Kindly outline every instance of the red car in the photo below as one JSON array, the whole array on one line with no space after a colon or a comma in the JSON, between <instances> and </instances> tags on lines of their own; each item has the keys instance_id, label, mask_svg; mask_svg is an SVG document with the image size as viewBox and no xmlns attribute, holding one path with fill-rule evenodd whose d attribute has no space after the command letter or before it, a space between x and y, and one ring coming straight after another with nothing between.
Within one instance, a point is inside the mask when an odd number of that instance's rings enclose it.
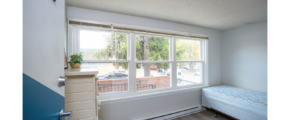
<instances>
[{"instance_id":1,"label":"red car","mask_svg":"<svg viewBox=\"0 0 290 120\"><path fill-rule=\"evenodd\" d=\"M156 70L158 68L153 66L152 66L151 65L150 70Z\"/></svg>"}]
</instances>

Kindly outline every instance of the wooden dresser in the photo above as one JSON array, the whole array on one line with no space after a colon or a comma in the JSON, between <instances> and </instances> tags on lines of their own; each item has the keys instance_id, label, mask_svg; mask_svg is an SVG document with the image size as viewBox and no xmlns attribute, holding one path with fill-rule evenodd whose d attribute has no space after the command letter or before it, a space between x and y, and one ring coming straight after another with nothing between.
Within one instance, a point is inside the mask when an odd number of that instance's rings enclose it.
<instances>
[{"instance_id":1,"label":"wooden dresser","mask_svg":"<svg viewBox=\"0 0 290 120\"><path fill-rule=\"evenodd\" d=\"M99 107L97 97L96 97L98 94L96 81L95 77L98 73L98 70L95 68L70 68L65 70L65 77L67 77L67 83L65 86L65 111L73 111L73 114L71 120L98 120L98 111ZM67 120L67 116L66 119Z\"/></svg>"}]
</instances>

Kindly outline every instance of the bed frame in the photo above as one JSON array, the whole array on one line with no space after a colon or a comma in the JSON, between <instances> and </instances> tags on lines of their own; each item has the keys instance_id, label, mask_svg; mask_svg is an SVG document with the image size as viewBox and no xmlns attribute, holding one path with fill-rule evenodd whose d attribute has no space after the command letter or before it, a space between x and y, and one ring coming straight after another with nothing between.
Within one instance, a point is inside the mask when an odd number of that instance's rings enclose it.
<instances>
[{"instance_id":1,"label":"bed frame","mask_svg":"<svg viewBox=\"0 0 290 120\"><path fill-rule=\"evenodd\" d=\"M202 106L203 106L209 109L213 109L228 115L238 119L241 120L267 120L267 118L264 118L260 116L253 114L243 110L229 105L212 99L208 98L204 96L202 96Z\"/></svg>"}]
</instances>

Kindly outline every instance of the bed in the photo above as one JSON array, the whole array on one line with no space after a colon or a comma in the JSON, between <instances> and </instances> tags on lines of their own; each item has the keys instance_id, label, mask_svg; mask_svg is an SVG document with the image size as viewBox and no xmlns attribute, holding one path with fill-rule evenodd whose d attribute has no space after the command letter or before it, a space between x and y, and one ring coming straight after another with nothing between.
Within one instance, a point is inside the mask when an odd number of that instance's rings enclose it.
<instances>
[{"instance_id":1,"label":"bed","mask_svg":"<svg viewBox=\"0 0 290 120\"><path fill-rule=\"evenodd\" d=\"M221 112L241 120L266 120L267 118L267 93L265 92L258 92L244 89L231 86L221 85L220 86L216 86L205 88L202 89L202 104L204 107L214 109Z\"/></svg>"}]
</instances>

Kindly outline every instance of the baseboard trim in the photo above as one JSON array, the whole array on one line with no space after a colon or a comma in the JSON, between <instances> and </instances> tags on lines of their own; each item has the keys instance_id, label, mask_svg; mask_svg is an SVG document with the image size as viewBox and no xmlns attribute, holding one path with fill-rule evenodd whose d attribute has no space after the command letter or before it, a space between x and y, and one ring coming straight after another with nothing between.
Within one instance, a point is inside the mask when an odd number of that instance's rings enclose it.
<instances>
[{"instance_id":1,"label":"baseboard trim","mask_svg":"<svg viewBox=\"0 0 290 120\"><path fill-rule=\"evenodd\" d=\"M166 120L171 120L179 118L190 115L196 113L200 112L201 111L197 111L195 112L187 113L179 116L173 117L169 119Z\"/></svg>"},{"instance_id":2,"label":"baseboard trim","mask_svg":"<svg viewBox=\"0 0 290 120\"><path fill-rule=\"evenodd\" d=\"M193 106L177 110L164 113L156 115L143 118L135 119L136 120L170 120L174 119L188 115L195 113L197 113L201 111L202 106L200 105L195 105L197 106Z\"/></svg>"}]
</instances>

